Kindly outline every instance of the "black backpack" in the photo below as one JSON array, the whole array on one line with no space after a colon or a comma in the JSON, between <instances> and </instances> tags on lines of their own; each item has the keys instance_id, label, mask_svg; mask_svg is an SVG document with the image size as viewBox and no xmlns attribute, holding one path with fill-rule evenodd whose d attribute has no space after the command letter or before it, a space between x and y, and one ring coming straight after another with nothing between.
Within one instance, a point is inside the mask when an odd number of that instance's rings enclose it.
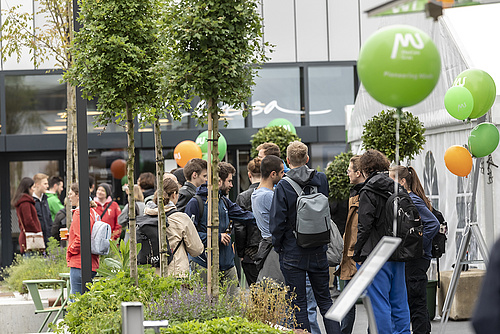
<instances>
[{"instance_id":1,"label":"black backpack","mask_svg":"<svg viewBox=\"0 0 500 334\"><path fill-rule=\"evenodd\" d=\"M432 212L440 223L440 227L439 231L433 239L431 249L432 258L440 258L445 253L446 249L446 243L447 239L446 235L447 231L447 223L444 218L441 212L433 208Z\"/></svg>"},{"instance_id":2,"label":"black backpack","mask_svg":"<svg viewBox=\"0 0 500 334\"><path fill-rule=\"evenodd\" d=\"M376 217L384 217L384 221L387 225L388 229L386 235L398 237L403 240L388 261L405 262L422 257L424 252L423 247L423 225L418 211L406 190L400 186L397 193L383 192L374 188L369 184L365 184L362 190L370 191L386 199L385 206L379 210L381 212ZM394 222L394 203L397 203L396 220L397 222L395 234L393 230Z\"/></svg>"},{"instance_id":3,"label":"black backpack","mask_svg":"<svg viewBox=\"0 0 500 334\"><path fill-rule=\"evenodd\" d=\"M159 237L158 236L158 216L152 216L144 214L146 215L136 216L137 226L136 231L137 239L137 243L141 243L142 247L137 256L137 260L139 265L149 264L155 267L160 267ZM167 245L167 264L170 264L176 251L177 251L181 243L180 241L173 252L166 237ZM166 213L166 225L168 229L168 216L178 211L175 208Z\"/></svg>"}]
</instances>

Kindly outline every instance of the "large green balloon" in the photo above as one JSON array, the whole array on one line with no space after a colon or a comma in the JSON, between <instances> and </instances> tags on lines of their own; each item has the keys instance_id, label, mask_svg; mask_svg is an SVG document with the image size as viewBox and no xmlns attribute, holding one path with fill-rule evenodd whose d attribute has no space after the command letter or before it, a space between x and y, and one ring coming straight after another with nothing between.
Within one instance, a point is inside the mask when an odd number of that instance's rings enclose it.
<instances>
[{"instance_id":1,"label":"large green balloon","mask_svg":"<svg viewBox=\"0 0 500 334\"><path fill-rule=\"evenodd\" d=\"M196 138L196 144L201 148L202 152L202 158L206 160L206 155L208 148L208 144L207 146L208 140L208 130L203 132ZM226 153L227 149L227 142L224 136L219 132L218 146L219 154L219 160L223 159Z\"/></svg>"},{"instance_id":2,"label":"large green balloon","mask_svg":"<svg viewBox=\"0 0 500 334\"><path fill-rule=\"evenodd\" d=\"M446 109L450 115L459 120L463 120L467 119L470 115L473 109L474 105L474 100L472 95L468 89L464 87L458 86L453 86L445 93L444 101Z\"/></svg>"},{"instance_id":3,"label":"large green balloon","mask_svg":"<svg viewBox=\"0 0 500 334\"><path fill-rule=\"evenodd\" d=\"M392 25L379 30L368 39L361 48L357 66L360 79L368 93L375 99L385 105L398 108L411 106L420 102L430 94L438 81L441 68L441 62L439 53L434 43L426 33L414 27L405 25Z\"/></svg>"},{"instance_id":4,"label":"large green balloon","mask_svg":"<svg viewBox=\"0 0 500 334\"><path fill-rule=\"evenodd\" d=\"M294 134L296 134L296 130L294 126L289 120L282 118L276 118L269 122L267 126L266 125L267 128L275 126L280 126L293 133Z\"/></svg>"},{"instance_id":5,"label":"large green balloon","mask_svg":"<svg viewBox=\"0 0 500 334\"><path fill-rule=\"evenodd\" d=\"M476 69L470 69L464 71L458 75L454 82L454 86L461 86L467 88L473 96L474 102L474 107L469 117L472 119L481 117L491 108L495 100L496 94L496 87L494 81L489 74L482 70Z\"/></svg>"},{"instance_id":6,"label":"large green balloon","mask_svg":"<svg viewBox=\"0 0 500 334\"><path fill-rule=\"evenodd\" d=\"M472 130L468 140L469 148L472 155L476 157L483 157L488 155L492 153L497 147L499 143L500 138L498 129L494 124L485 122L478 125Z\"/></svg>"}]
</instances>

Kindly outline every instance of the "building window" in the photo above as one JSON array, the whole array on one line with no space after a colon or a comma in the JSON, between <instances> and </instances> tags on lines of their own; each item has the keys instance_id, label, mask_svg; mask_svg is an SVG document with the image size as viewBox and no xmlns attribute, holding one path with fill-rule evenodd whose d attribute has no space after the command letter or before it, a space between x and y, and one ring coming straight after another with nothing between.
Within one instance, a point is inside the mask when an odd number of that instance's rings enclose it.
<instances>
[{"instance_id":1,"label":"building window","mask_svg":"<svg viewBox=\"0 0 500 334\"><path fill-rule=\"evenodd\" d=\"M309 94L309 113L311 126L320 126L345 125L345 105L354 104L354 77L353 72L354 68L351 66L309 66L308 70Z\"/></svg>"},{"instance_id":2,"label":"building window","mask_svg":"<svg viewBox=\"0 0 500 334\"><path fill-rule=\"evenodd\" d=\"M299 67L285 67L271 68L267 67L259 70L259 76L255 80L256 84L254 88L252 99L252 120L254 128L260 128L264 127L272 120L278 118L284 118L290 121L296 127L301 125L301 115L304 113L301 111L300 90L300 71Z\"/></svg>"}]
</instances>

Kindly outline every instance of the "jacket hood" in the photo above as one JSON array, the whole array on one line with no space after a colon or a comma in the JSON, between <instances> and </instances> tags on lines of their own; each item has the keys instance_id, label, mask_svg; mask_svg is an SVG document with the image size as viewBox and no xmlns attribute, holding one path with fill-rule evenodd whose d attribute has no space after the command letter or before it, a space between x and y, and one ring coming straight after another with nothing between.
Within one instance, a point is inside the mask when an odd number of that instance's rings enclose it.
<instances>
[{"instance_id":1,"label":"jacket hood","mask_svg":"<svg viewBox=\"0 0 500 334\"><path fill-rule=\"evenodd\" d=\"M207 183L204 183L197 189L196 194L206 198L208 196L208 192Z\"/></svg>"},{"instance_id":2,"label":"jacket hood","mask_svg":"<svg viewBox=\"0 0 500 334\"><path fill-rule=\"evenodd\" d=\"M321 183L320 179L316 177L317 171L308 167L309 166L305 165L300 167L292 169L286 173L286 177L287 176L296 182L302 187L307 184L315 186L319 186Z\"/></svg>"},{"instance_id":3,"label":"jacket hood","mask_svg":"<svg viewBox=\"0 0 500 334\"><path fill-rule=\"evenodd\" d=\"M374 172L365 182L365 184L369 184L372 187L381 191L387 191L391 193L391 194L394 193L394 180L393 180L389 177L388 172Z\"/></svg>"},{"instance_id":4,"label":"jacket hood","mask_svg":"<svg viewBox=\"0 0 500 334\"><path fill-rule=\"evenodd\" d=\"M33 197L27 194L23 194L19 199L16 204L15 206L18 207L21 203L28 202L34 204L35 202Z\"/></svg>"},{"instance_id":5,"label":"jacket hood","mask_svg":"<svg viewBox=\"0 0 500 334\"><path fill-rule=\"evenodd\" d=\"M352 197L358 195L360 191L363 187L365 184L365 182L363 182L358 184L357 184L352 187L350 191L350 197Z\"/></svg>"}]
</instances>

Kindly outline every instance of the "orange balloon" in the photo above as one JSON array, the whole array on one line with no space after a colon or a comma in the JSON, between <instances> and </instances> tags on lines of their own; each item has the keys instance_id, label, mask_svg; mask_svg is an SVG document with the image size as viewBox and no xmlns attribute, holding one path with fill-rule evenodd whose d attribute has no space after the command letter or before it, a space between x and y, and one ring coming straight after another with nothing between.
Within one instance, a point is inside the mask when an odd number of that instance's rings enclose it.
<instances>
[{"instance_id":1,"label":"orange balloon","mask_svg":"<svg viewBox=\"0 0 500 334\"><path fill-rule=\"evenodd\" d=\"M123 159L115 159L111 164L110 169L113 177L117 179L122 179L126 174L126 161Z\"/></svg>"},{"instance_id":2,"label":"orange balloon","mask_svg":"<svg viewBox=\"0 0 500 334\"><path fill-rule=\"evenodd\" d=\"M200 147L193 141L189 140L186 140L181 142L175 147L174 152L174 157L177 163L180 167L184 167L188 161L194 158L202 158L202 151Z\"/></svg>"},{"instance_id":3,"label":"orange balloon","mask_svg":"<svg viewBox=\"0 0 500 334\"><path fill-rule=\"evenodd\" d=\"M445 164L449 171L458 176L463 177L468 176L472 169L472 157L470 153L467 149L463 147L458 145L454 145L447 149L444 155Z\"/></svg>"}]
</instances>

